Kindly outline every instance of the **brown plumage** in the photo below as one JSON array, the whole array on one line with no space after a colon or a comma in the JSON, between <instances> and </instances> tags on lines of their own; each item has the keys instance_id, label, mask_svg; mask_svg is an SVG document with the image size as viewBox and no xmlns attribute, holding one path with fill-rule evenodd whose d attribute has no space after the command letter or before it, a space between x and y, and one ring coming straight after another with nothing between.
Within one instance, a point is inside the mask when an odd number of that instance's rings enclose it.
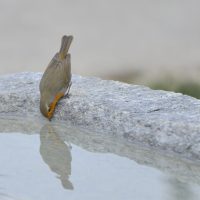
<instances>
[{"instance_id":1,"label":"brown plumage","mask_svg":"<svg viewBox=\"0 0 200 200\"><path fill-rule=\"evenodd\" d=\"M57 53L55 55L47 67L47 68L44 73L40 82L40 109L42 114L49 119L51 119L53 115L55 108L56 105L60 98L64 96L66 92L68 93L70 89L71 83L71 63L70 54L68 54L68 51L73 38L72 36L63 36L62 38L60 51Z\"/></svg>"}]
</instances>

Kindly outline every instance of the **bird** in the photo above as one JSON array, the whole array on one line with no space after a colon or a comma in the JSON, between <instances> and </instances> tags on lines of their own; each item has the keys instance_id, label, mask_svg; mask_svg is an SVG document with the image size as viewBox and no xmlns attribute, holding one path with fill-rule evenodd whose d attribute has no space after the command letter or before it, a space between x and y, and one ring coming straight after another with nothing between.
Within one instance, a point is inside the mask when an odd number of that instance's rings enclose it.
<instances>
[{"instance_id":1,"label":"bird","mask_svg":"<svg viewBox=\"0 0 200 200\"><path fill-rule=\"evenodd\" d=\"M65 138L65 142L59 135L59 130L57 130L55 126L50 126L52 125L48 123L43 126L40 131L40 153L43 160L49 167L52 172L56 173L56 177L61 181L62 186L66 189L73 190L73 185L71 181L70 181L72 162L71 148L72 148L70 143Z\"/></svg>"},{"instance_id":2,"label":"bird","mask_svg":"<svg viewBox=\"0 0 200 200\"><path fill-rule=\"evenodd\" d=\"M68 51L73 39L73 36L71 35L68 36L64 35L61 40L61 46L59 52L57 52L48 65L42 77L39 85L40 95L40 110L43 115L50 120L53 117L54 111L58 101L64 96L69 94L70 88L72 84L71 79L71 56L68 52Z\"/></svg>"}]
</instances>

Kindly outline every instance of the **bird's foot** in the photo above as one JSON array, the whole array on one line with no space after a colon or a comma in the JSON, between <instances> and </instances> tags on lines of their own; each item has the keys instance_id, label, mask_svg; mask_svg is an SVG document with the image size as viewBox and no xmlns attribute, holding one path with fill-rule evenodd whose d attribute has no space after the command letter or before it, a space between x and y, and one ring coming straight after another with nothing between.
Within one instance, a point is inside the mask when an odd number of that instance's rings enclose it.
<instances>
[{"instance_id":1,"label":"bird's foot","mask_svg":"<svg viewBox=\"0 0 200 200\"><path fill-rule=\"evenodd\" d=\"M70 97L72 95L69 94L72 83L73 82L70 82L68 87L67 91L64 96L65 99Z\"/></svg>"},{"instance_id":2,"label":"bird's foot","mask_svg":"<svg viewBox=\"0 0 200 200\"><path fill-rule=\"evenodd\" d=\"M63 98L65 99L70 98L71 94L67 93L66 93Z\"/></svg>"}]
</instances>

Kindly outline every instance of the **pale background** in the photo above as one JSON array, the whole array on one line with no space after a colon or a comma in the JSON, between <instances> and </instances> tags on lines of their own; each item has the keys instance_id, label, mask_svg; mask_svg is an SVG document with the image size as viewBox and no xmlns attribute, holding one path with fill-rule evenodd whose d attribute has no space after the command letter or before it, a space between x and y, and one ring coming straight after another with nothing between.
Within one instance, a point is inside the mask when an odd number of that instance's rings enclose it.
<instances>
[{"instance_id":1,"label":"pale background","mask_svg":"<svg viewBox=\"0 0 200 200\"><path fill-rule=\"evenodd\" d=\"M0 0L0 74L11 73L22 71L43 71L56 51L59 49L61 36L64 34L71 34L75 37L70 50L72 57L72 69L73 73L84 75L93 75L105 78L124 80L128 79L132 81L137 80L138 83L153 80L161 78L163 74L169 74L185 80L194 80L198 81L200 72L200 1L196 0L97 0L51 0L47 1L35 0ZM134 76L140 75L139 79Z\"/></svg>"}]
</instances>

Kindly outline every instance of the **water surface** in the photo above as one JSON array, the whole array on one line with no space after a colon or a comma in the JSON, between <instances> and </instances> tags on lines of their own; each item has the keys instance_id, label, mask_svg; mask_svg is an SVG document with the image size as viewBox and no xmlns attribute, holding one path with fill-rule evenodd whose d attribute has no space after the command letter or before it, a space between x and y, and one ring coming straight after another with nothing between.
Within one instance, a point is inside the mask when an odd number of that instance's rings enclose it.
<instances>
[{"instance_id":1,"label":"water surface","mask_svg":"<svg viewBox=\"0 0 200 200\"><path fill-rule=\"evenodd\" d=\"M67 133L55 126L48 125L42 127L37 135L23 132L4 132L0 133L0 152L1 157L0 174L0 199L5 200L9 199L24 200L44 200L79 199L96 200L109 199L119 200L123 199L130 200L134 199L147 200L174 199L191 200L200 198L199 175L200 167L197 165L186 163L165 157L150 153L150 151L133 149L117 144L113 136L109 139L115 143L110 143L108 149L106 149L103 136L101 135L90 137L86 134L78 134L72 131ZM108 137L105 141L109 142Z\"/></svg>"}]
</instances>

